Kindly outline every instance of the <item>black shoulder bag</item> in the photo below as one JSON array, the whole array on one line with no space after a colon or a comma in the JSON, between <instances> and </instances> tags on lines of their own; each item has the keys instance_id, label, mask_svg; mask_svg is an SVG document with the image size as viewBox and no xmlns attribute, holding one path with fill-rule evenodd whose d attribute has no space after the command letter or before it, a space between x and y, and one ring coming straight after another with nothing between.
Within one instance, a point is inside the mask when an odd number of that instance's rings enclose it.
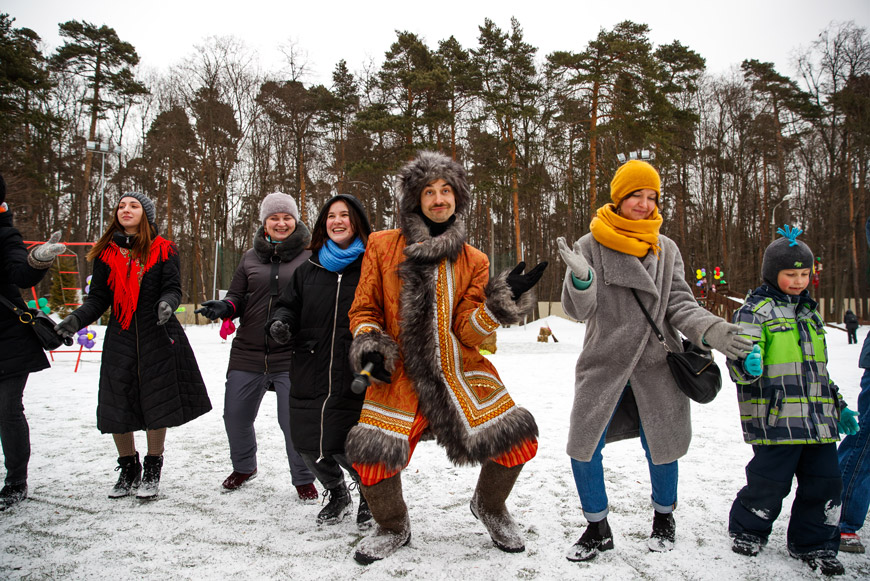
<instances>
[{"instance_id":1,"label":"black shoulder bag","mask_svg":"<svg viewBox=\"0 0 870 581\"><path fill-rule=\"evenodd\" d=\"M36 309L31 309L23 310L10 301L4 296L0 295L0 302L12 310L18 318L19 322L28 326L34 331L44 350L50 351L56 349L66 342L67 346L72 344L71 338L68 343L57 334L54 330L56 323L50 317L40 310Z\"/></svg>"},{"instance_id":2,"label":"black shoulder bag","mask_svg":"<svg viewBox=\"0 0 870 581\"><path fill-rule=\"evenodd\" d=\"M711 353L703 350L683 337L683 352L675 352L667 344L663 335L658 328L639 298L636 291L632 287L631 291L639 305L656 336L667 352L666 360L676 384L683 393L691 399L702 404L712 402L720 390L722 383L720 370L714 361Z\"/></svg>"}]
</instances>

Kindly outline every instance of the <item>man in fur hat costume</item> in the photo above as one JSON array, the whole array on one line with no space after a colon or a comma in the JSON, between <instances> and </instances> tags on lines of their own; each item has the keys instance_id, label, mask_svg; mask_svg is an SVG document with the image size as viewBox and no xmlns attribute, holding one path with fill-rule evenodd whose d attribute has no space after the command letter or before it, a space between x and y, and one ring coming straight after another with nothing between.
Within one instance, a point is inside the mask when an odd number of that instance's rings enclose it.
<instances>
[{"instance_id":1,"label":"man in fur hat costume","mask_svg":"<svg viewBox=\"0 0 870 581\"><path fill-rule=\"evenodd\" d=\"M375 382L368 389L359 424L347 435L346 452L361 476L362 490L378 526L374 534L359 542L354 558L364 565L387 557L410 540L410 520L402 495L401 474L423 433L435 438L455 464L482 464L481 474L470 505L472 513L485 525L497 548L511 553L525 550L519 529L504 504L525 462L536 455L538 427L529 411L515 405L493 367L478 351L479 344L501 324L517 323L535 300L530 290L543 274L546 262L523 274L525 263L489 281L489 261L484 254L466 243L465 216L471 202L465 169L449 157L435 152L422 152L402 169L399 176L399 229L373 233L369 239L354 302L349 314L352 333L351 362L357 372L368 367Z\"/></svg>"}]
</instances>

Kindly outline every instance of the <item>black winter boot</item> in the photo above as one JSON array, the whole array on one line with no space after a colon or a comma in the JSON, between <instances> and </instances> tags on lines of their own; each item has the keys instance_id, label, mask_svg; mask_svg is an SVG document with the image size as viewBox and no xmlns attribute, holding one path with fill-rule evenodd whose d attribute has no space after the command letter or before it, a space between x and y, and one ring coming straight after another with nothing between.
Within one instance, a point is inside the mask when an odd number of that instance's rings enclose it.
<instances>
[{"instance_id":1,"label":"black winter boot","mask_svg":"<svg viewBox=\"0 0 870 581\"><path fill-rule=\"evenodd\" d=\"M377 526L374 534L366 537L358 544L353 558L360 564L367 565L390 556L401 547L408 544L411 536L409 519L406 505L403 498L400 473L371 486L362 486L363 493L368 503Z\"/></svg>"},{"instance_id":2,"label":"black winter boot","mask_svg":"<svg viewBox=\"0 0 870 581\"><path fill-rule=\"evenodd\" d=\"M145 500L151 500L157 497L159 484L163 462L163 456L145 455L143 465L143 473L141 485L136 495L138 499Z\"/></svg>"},{"instance_id":3,"label":"black winter boot","mask_svg":"<svg viewBox=\"0 0 870 581\"><path fill-rule=\"evenodd\" d=\"M27 496L27 486L26 482L21 484L13 485L4 485L0 493L0 511L3 511L12 506L24 500Z\"/></svg>"},{"instance_id":4,"label":"black winter boot","mask_svg":"<svg viewBox=\"0 0 870 581\"><path fill-rule=\"evenodd\" d=\"M662 513L654 511L653 529L650 537L648 541L648 547L651 552L666 552L670 551L674 548L675 538L675 521L672 513Z\"/></svg>"},{"instance_id":5,"label":"black winter boot","mask_svg":"<svg viewBox=\"0 0 870 581\"><path fill-rule=\"evenodd\" d=\"M508 468L488 459L482 466L477 486L473 495L470 506L472 514L482 522L488 531L495 546L503 551L512 553L525 551L523 539L519 528L507 509L505 502L510 493L523 466L523 464Z\"/></svg>"},{"instance_id":6,"label":"black winter boot","mask_svg":"<svg viewBox=\"0 0 870 581\"><path fill-rule=\"evenodd\" d=\"M339 486L324 491L323 495L329 497L329 501L316 517L317 524L322 524L333 525L338 523L346 517L351 512L351 498L347 487L343 481Z\"/></svg>"},{"instance_id":7,"label":"black winter boot","mask_svg":"<svg viewBox=\"0 0 870 581\"><path fill-rule=\"evenodd\" d=\"M836 551L826 550L819 550L806 554L800 554L794 553L789 547L788 551L790 556L801 560L807 564L813 570L819 570L824 576L838 576L845 574L845 569L841 562L838 560Z\"/></svg>"},{"instance_id":8,"label":"black winter boot","mask_svg":"<svg viewBox=\"0 0 870 581\"><path fill-rule=\"evenodd\" d=\"M589 522L584 532L578 540L569 550L566 556L567 560L578 562L592 560L599 552L614 549L613 536L606 517L600 521L594 522Z\"/></svg>"},{"instance_id":9,"label":"black winter boot","mask_svg":"<svg viewBox=\"0 0 870 581\"><path fill-rule=\"evenodd\" d=\"M359 530L369 530L374 524L372 512L362 492L362 488L359 483L353 482L349 488L351 490L355 487L359 489L359 500L356 523Z\"/></svg>"},{"instance_id":10,"label":"black winter boot","mask_svg":"<svg viewBox=\"0 0 870 581\"><path fill-rule=\"evenodd\" d=\"M136 455L119 457L118 460L118 466L114 469L120 473L118 480L108 495L109 498L120 498L125 497L131 494L131 490L139 487L141 481L142 467L137 451Z\"/></svg>"}]
</instances>

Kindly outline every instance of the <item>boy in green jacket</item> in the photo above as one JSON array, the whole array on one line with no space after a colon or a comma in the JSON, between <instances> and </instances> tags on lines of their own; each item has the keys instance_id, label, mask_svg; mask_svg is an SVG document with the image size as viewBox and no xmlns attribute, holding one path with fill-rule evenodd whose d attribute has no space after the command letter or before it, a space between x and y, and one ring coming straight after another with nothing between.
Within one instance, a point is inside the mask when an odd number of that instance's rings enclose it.
<instances>
[{"instance_id":1,"label":"boy in green jacket","mask_svg":"<svg viewBox=\"0 0 870 581\"><path fill-rule=\"evenodd\" d=\"M741 326L743 335L756 343L746 359L728 361L730 375L737 385L741 422L745 441L753 446L754 457L746 467L747 484L739 491L730 511L729 528L734 552L755 557L766 542L785 498L789 494L793 477L797 477L798 486L787 533L788 553L827 575L842 575L845 569L837 558L842 484L839 473L836 444L840 432L852 433L857 430L856 413L846 408L837 387L828 375L824 323L806 289L810 281L814 256L808 246L796 238L803 231L786 227L777 231L784 235L770 244L764 252L762 271L763 284L749 294L743 306L735 313L733 322Z\"/></svg>"}]
</instances>

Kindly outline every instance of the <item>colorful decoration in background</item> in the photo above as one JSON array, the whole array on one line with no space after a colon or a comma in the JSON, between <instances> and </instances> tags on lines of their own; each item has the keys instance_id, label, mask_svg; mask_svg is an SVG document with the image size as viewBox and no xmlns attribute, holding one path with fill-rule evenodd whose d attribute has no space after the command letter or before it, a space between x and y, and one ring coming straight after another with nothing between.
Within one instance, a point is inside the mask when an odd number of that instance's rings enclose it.
<instances>
[{"instance_id":1,"label":"colorful decoration in background","mask_svg":"<svg viewBox=\"0 0 870 581\"><path fill-rule=\"evenodd\" d=\"M814 288L818 289L820 282L820 273L822 272L823 268L822 260L820 256L816 256L815 259L812 278L812 283Z\"/></svg>"},{"instance_id":2,"label":"colorful decoration in background","mask_svg":"<svg viewBox=\"0 0 870 581\"><path fill-rule=\"evenodd\" d=\"M88 328L84 328L77 332L76 342L82 347L86 348L91 349L95 346L95 339L97 335L95 331Z\"/></svg>"},{"instance_id":3,"label":"colorful decoration in background","mask_svg":"<svg viewBox=\"0 0 870 581\"><path fill-rule=\"evenodd\" d=\"M28 301L27 305L31 308L36 309L37 308L46 314L50 314L50 307L48 306L48 302L46 298L43 297L38 299L38 301L32 300Z\"/></svg>"},{"instance_id":4,"label":"colorful decoration in background","mask_svg":"<svg viewBox=\"0 0 870 581\"><path fill-rule=\"evenodd\" d=\"M86 279L86 286L84 290L84 294L89 294L90 290L90 286L92 278L92 275L89 275Z\"/></svg>"},{"instance_id":5,"label":"colorful decoration in background","mask_svg":"<svg viewBox=\"0 0 870 581\"><path fill-rule=\"evenodd\" d=\"M177 313L182 313L186 312L186 307L184 306L180 306L174 311Z\"/></svg>"}]
</instances>

